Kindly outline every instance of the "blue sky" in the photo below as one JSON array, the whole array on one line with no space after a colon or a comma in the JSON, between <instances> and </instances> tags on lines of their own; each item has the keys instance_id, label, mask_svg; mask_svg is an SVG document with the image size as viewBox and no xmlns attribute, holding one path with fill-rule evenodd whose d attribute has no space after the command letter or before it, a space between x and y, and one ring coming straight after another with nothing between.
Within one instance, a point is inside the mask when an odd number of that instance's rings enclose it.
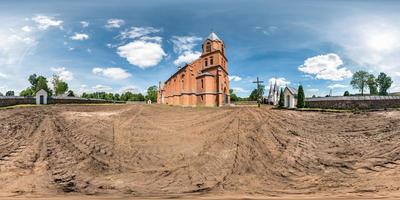
<instances>
[{"instance_id":1,"label":"blue sky","mask_svg":"<svg viewBox=\"0 0 400 200\"><path fill-rule=\"evenodd\" d=\"M177 66L194 59L199 55L201 41L213 30L225 42L232 88L241 96L247 96L255 86L252 82L257 76L268 84L276 78L282 86L287 84L293 87L303 84L306 89L306 95L327 95L331 88L334 95L342 95L345 90L353 91L349 85L351 75L356 71L362 69L376 74L383 70L395 80L391 92L400 91L400 11L400 2L396 1L327 0L267 1L229 1L161 0L130 1L126 0L106 1L102 0L80 1L76 0L60 1L9 1L5 0L0 2L0 85L0 92L4 93L8 90L19 91L29 86L27 78L30 74L35 73L50 77L54 74L58 74L69 83L71 89L78 93L98 91L114 92L133 91L143 92L148 87L166 79L177 70Z\"/></svg>"}]
</instances>

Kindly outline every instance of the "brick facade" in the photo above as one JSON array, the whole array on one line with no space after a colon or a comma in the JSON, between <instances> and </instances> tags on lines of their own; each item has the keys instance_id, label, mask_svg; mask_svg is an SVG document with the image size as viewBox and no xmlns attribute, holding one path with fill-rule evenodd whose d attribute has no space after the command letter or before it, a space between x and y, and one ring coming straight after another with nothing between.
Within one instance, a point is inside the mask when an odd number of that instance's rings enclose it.
<instances>
[{"instance_id":1,"label":"brick facade","mask_svg":"<svg viewBox=\"0 0 400 200\"><path fill-rule=\"evenodd\" d=\"M230 104L229 85L227 59L225 55L225 51L224 42L215 35L215 33L211 33L209 37L204 42L202 46L202 55L196 60L189 64L187 64L170 77L159 89L158 94L157 102L161 104L189 106L221 106Z\"/></svg>"}]
</instances>

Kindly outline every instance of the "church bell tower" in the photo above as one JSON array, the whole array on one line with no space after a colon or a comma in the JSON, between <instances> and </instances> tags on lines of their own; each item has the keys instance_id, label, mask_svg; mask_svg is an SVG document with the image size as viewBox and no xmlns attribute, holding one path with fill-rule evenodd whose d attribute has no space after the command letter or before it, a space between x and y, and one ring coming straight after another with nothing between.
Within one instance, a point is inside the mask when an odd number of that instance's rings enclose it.
<instances>
[{"instance_id":1,"label":"church bell tower","mask_svg":"<svg viewBox=\"0 0 400 200\"><path fill-rule=\"evenodd\" d=\"M214 52L218 50L222 52L221 53L225 55L225 51L224 42L213 32L212 31L208 37L207 37L202 46L203 51L202 54L203 55L208 54Z\"/></svg>"}]
</instances>

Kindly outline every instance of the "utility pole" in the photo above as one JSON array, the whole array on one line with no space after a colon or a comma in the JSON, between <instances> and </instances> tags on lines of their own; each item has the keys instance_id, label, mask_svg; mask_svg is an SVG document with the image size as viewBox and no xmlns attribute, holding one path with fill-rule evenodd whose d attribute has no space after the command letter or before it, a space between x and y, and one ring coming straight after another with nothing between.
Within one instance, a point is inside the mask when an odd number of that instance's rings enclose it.
<instances>
[{"instance_id":1,"label":"utility pole","mask_svg":"<svg viewBox=\"0 0 400 200\"><path fill-rule=\"evenodd\" d=\"M260 107L261 99L262 98L260 92L260 83L263 83L263 81L261 81L260 82L259 77L257 77L257 81L254 81L252 82L257 84L258 101L258 107Z\"/></svg>"}]
</instances>

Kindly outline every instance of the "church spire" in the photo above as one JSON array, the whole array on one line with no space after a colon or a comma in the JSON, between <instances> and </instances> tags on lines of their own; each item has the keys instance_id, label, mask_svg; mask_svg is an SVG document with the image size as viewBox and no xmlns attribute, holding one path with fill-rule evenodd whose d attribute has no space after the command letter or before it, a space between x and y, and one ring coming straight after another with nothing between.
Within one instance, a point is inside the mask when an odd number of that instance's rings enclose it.
<instances>
[{"instance_id":1,"label":"church spire","mask_svg":"<svg viewBox=\"0 0 400 200\"><path fill-rule=\"evenodd\" d=\"M213 32L211 32L207 38L208 39L212 41L223 41Z\"/></svg>"}]
</instances>

